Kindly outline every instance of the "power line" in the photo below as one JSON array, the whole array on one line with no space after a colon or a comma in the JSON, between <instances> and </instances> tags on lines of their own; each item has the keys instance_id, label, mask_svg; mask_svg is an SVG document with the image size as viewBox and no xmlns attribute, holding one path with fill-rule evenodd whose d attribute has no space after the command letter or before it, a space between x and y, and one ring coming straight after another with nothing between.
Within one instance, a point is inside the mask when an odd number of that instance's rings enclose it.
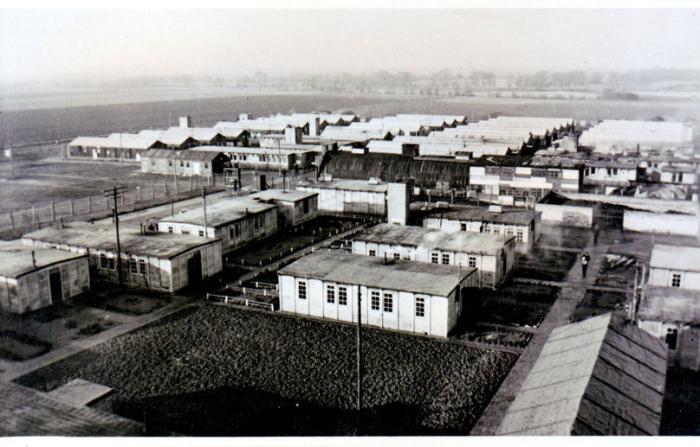
<instances>
[{"instance_id":1,"label":"power line","mask_svg":"<svg viewBox=\"0 0 700 447\"><path fill-rule=\"evenodd\" d=\"M123 285L123 277L121 253L119 225L118 199L123 197L123 192L128 188L124 185L116 186L110 189L103 190L104 196L109 198L111 196L114 204L113 209L113 213L115 225L117 250L117 261L118 283L121 288Z\"/></svg>"}]
</instances>

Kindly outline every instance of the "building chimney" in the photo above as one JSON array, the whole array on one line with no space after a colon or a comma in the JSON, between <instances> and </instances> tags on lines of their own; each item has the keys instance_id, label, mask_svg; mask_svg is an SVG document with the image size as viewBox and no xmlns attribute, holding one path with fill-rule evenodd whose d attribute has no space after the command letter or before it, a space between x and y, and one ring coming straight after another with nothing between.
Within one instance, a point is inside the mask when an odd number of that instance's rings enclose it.
<instances>
[{"instance_id":1,"label":"building chimney","mask_svg":"<svg viewBox=\"0 0 700 447\"><path fill-rule=\"evenodd\" d=\"M183 116L179 117L179 127L182 128L188 128L192 127L192 121L191 116Z\"/></svg>"}]
</instances>

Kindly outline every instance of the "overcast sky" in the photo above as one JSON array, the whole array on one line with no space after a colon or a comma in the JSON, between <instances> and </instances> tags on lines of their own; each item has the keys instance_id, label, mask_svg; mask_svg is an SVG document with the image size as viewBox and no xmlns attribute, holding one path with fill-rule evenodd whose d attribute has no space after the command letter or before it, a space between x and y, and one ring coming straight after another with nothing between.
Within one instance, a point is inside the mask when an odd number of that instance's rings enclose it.
<instances>
[{"instance_id":1,"label":"overcast sky","mask_svg":"<svg viewBox=\"0 0 700 447\"><path fill-rule=\"evenodd\" d=\"M569 70L576 69L607 70L627 70L647 68L700 68L700 18L697 10L305 10L285 11L224 10L220 11L0 11L0 81L94 77L125 77L166 74L219 75L225 76L262 70L271 74L382 70L431 72L445 68L467 72L473 69L500 71Z\"/></svg>"}]
</instances>

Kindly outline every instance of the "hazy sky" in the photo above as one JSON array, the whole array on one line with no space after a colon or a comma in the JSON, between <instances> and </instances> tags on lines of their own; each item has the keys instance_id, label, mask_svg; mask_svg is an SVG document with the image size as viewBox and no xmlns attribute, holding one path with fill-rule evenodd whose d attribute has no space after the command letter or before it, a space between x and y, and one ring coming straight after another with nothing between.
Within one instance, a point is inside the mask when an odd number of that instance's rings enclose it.
<instances>
[{"instance_id":1,"label":"hazy sky","mask_svg":"<svg viewBox=\"0 0 700 447\"><path fill-rule=\"evenodd\" d=\"M0 11L0 81L92 77L123 77L166 74L229 75L262 70L272 74L351 71L398 70L430 72L445 68L468 71L474 69L520 71L588 69L599 70L625 70L645 68L700 68L700 10L314 10L132 11L6 11Z\"/></svg>"}]
</instances>

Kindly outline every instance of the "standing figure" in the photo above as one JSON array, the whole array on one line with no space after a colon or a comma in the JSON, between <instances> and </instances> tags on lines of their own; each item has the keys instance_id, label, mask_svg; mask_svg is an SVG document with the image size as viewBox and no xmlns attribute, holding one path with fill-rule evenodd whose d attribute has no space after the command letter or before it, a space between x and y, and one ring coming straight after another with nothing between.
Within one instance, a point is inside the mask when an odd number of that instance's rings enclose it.
<instances>
[{"instance_id":1,"label":"standing figure","mask_svg":"<svg viewBox=\"0 0 700 447\"><path fill-rule=\"evenodd\" d=\"M586 276L588 265L590 260L590 256L586 250L582 255L581 257L582 275L584 279Z\"/></svg>"},{"instance_id":2,"label":"standing figure","mask_svg":"<svg viewBox=\"0 0 700 447\"><path fill-rule=\"evenodd\" d=\"M597 223L593 225L594 241L594 245L597 245L597 243L600 231L600 228Z\"/></svg>"}]
</instances>

